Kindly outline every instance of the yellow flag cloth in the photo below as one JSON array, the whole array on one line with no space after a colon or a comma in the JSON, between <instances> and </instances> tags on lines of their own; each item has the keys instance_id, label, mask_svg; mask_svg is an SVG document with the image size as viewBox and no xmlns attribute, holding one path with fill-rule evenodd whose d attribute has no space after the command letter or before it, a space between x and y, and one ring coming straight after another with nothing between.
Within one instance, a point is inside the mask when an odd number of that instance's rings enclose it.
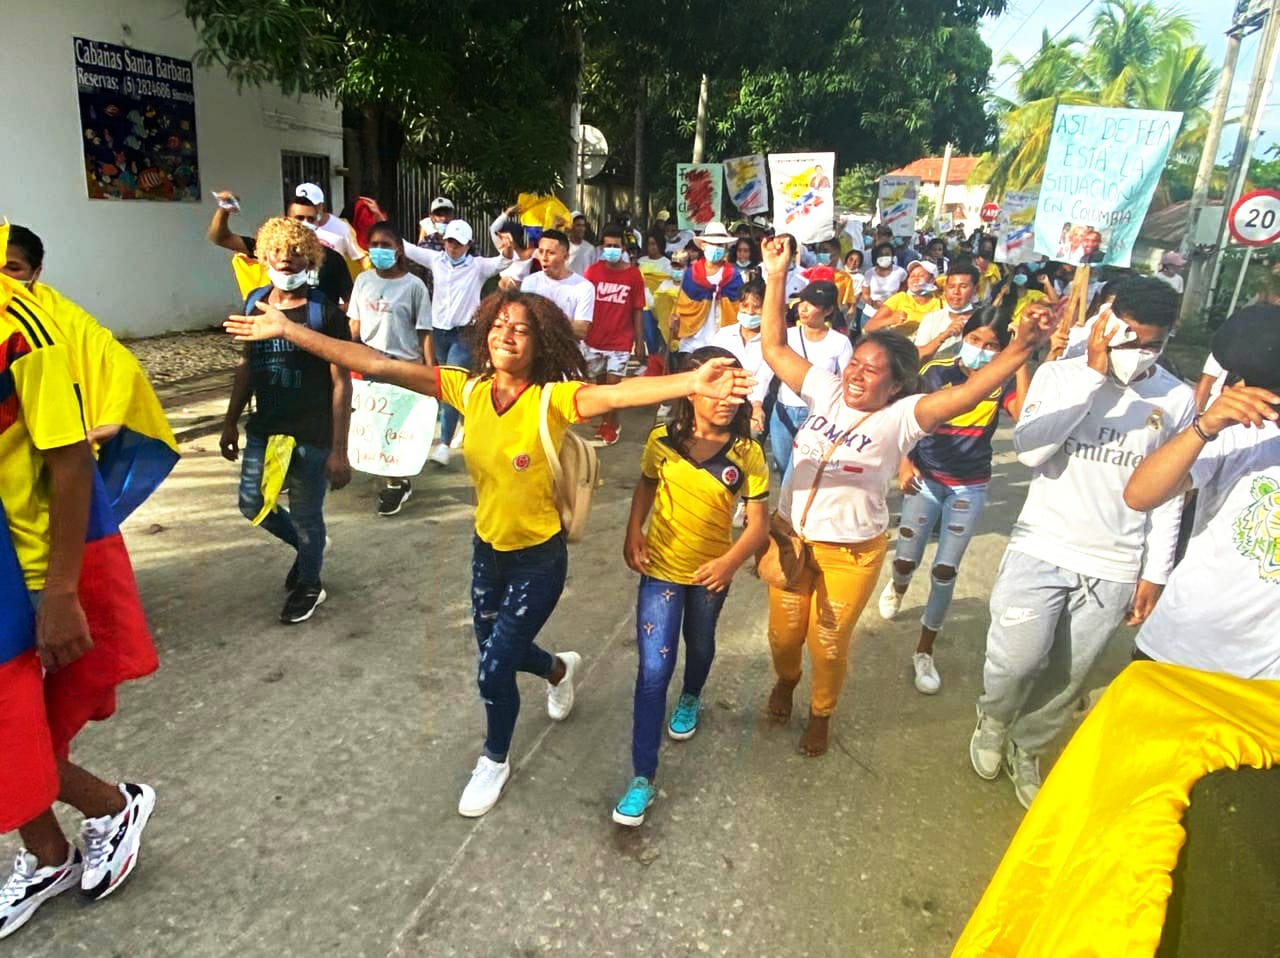
<instances>
[{"instance_id":1,"label":"yellow flag cloth","mask_svg":"<svg viewBox=\"0 0 1280 958\"><path fill-rule=\"evenodd\" d=\"M561 200L554 196L546 195L542 196L532 193L520 193L517 200L520 221L523 226L545 229L567 229L571 224L570 211Z\"/></svg>"},{"instance_id":2,"label":"yellow flag cloth","mask_svg":"<svg viewBox=\"0 0 1280 958\"><path fill-rule=\"evenodd\" d=\"M262 507L252 521L253 525L257 526L276 509L279 495L282 490L296 442L294 436L282 435L273 435L268 437L260 485L263 501Z\"/></svg>"},{"instance_id":3,"label":"yellow flag cloth","mask_svg":"<svg viewBox=\"0 0 1280 958\"><path fill-rule=\"evenodd\" d=\"M232 258L232 269L242 300L247 299L249 292L271 284L266 266L257 260L248 257L242 253L237 253Z\"/></svg>"},{"instance_id":4,"label":"yellow flag cloth","mask_svg":"<svg viewBox=\"0 0 1280 958\"><path fill-rule=\"evenodd\" d=\"M1068 744L1032 805L953 951L953 958L1101 956L1152 956L1160 941L1177 858L1185 837L1182 822L1192 786L1202 777L1223 768L1272 767L1280 753L1280 683L1205 672L1143 660L1129 665L1114 681Z\"/></svg>"}]
</instances>

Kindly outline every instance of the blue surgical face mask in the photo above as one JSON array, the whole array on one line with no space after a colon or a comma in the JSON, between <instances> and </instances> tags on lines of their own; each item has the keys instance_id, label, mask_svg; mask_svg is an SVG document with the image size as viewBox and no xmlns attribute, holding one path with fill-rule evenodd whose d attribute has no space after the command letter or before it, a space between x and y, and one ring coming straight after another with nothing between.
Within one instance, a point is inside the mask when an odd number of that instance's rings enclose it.
<instances>
[{"instance_id":1,"label":"blue surgical face mask","mask_svg":"<svg viewBox=\"0 0 1280 958\"><path fill-rule=\"evenodd\" d=\"M740 268L744 269L751 268L753 264L750 258L744 259L740 258L736 260L736 265Z\"/></svg>"},{"instance_id":2,"label":"blue surgical face mask","mask_svg":"<svg viewBox=\"0 0 1280 958\"><path fill-rule=\"evenodd\" d=\"M682 279L684 271L681 269L674 269L671 274L671 280L678 285Z\"/></svg>"},{"instance_id":3,"label":"blue surgical face mask","mask_svg":"<svg viewBox=\"0 0 1280 958\"><path fill-rule=\"evenodd\" d=\"M723 247L708 245L704 251L704 255L707 261L711 263L721 263L725 258L726 252Z\"/></svg>"},{"instance_id":4,"label":"blue surgical face mask","mask_svg":"<svg viewBox=\"0 0 1280 958\"><path fill-rule=\"evenodd\" d=\"M395 266L397 259L397 251L393 249L379 248L371 248L368 252L373 267L378 270L389 270Z\"/></svg>"},{"instance_id":5,"label":"blue surgical face mask","mask_svg":"<svg viewBox=\"0 0 1280 958\"><path fill-rule=\"evenodd\" d=\"M466 252L460 256L456 257L446 254L448 261L449 259L450 264L455 266L460 265L467 259L468 254Z\"/></svg>"},{"instance_id":6,"label":"blue surgical face mask","mask_svg":"<svg viewBox=\"0 0 1280 958\"><path fill-rule=\"evenodd\" d=\"M742 312L740 310L738 317L740 324L744 327L750 329L757 329L761 326L762 315Z\"/></svg>"},{"instance_id":7,"label":"blue surgical face mask","mask_svg":"<svg viewBox=\"0 0 1280 958\"><path fill-rule=\"evenodd\" d=\"M818 252L816 255L817 262L821 265L829 265L831 258L831 254L828 252Z\"/></svg>"},{"instance_id":8,"label":"blue surgical face mask","mask_svg":"<svg viewBox=\"0 0 1280 958\"><path fill-rule=\"evenodd\" d=\"M980 369L992 361L996 354L986 349L967 342L962 342L959 351L959 360L966 367L972 370Z\"/></svg>"},{"instance_id":9,"label":"blue surgical face mask","mask_svg":"<svg viewBox=\"0 0 1280 958\"><path fill-rule=\"evenodd\" d=\"M621 262L623 254L623 249L615 247L604 247L600 253L600 258L604 263L615 264Z\"/></svg>"},{"instance_id":10,"label":"blue surgical face mask","mask_svg":"<svg viewBox=\"0 0 1280 958\"><path fill-rule=\"evenodd\" d=\"M1012 280L1014 284L1020 287L1027 286L1028 278L1027 274L1017 273L1013 275Z\"/></svg>"}]
</instances>

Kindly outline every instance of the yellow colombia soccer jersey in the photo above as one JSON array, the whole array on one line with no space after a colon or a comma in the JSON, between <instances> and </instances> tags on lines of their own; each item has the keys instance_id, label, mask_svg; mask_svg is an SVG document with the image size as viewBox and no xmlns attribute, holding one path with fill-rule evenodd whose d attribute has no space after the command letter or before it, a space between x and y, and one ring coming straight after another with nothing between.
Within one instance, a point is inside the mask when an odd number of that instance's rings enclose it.
<instances>
[{"instance_id":1,"label":"yellow colombia soccer jersey","mask_svg":"<svg viewBox=\"0 0 1280 958\"><path fill-rule=\"evenodd\" d=\"M651 430L642 455L641 471L644 477L658 482L647 538L649 561L647 575L657 579L688 586L700 566L723 555L730 548L732 519L738 499L765 499L768 494L768 471L761 446L754 440L732 440L707 460L696 464L674 447L664 423Z\"/></svg>"},{"instance_id":2,"label":"yellow colombia soccer jersey","mask_svg":"<svg viewBox=\"0 0 1280 958\"><path fill-rule=\"evenodd\" d=\"M914 336L924 316L943 307L942 300L936 296L930 297L922 304L908 291L900 291L892 295L884 302L884 306L891 310L904 312L907 317L905 321L890 328L909 338Z\"/></svg>"},{"instance_id":3,"label":"yellow colombia soccer jersey","mask_svg":"<svg viewBox=\"0 0 1280 958\"><path fill-rule=\"evenodd\" d=\"M575 381L530 386L508 407L499 413L493 401L492 378L478 380L464 403L463 392L470 373L462 368L437 367L440 400L462 412L466 423L463 441L464 460L477 492L475 526L478 537L498 551L512 551L544 543L562 530L553 494L553 478L538 435L542 388L554 389L547 417L553 445L558 449L570 423L581 422L576 405L577 392L586 384Z\"/></svg>"},{"instance_id":4,"label":"yellow colombia soccer jersey","mask_svg":"<svg viewBox=\"0 0 1280 958\"><path fill-rule=\"evenodd\" d=\"M49 479L41 451L71 445L86 438L73 382L68 347L58 339L44 310L12 281L0 275L0 498L7 516L9 531L28 590L43 589L49 555Z\"/></svg>"}]
</instances>

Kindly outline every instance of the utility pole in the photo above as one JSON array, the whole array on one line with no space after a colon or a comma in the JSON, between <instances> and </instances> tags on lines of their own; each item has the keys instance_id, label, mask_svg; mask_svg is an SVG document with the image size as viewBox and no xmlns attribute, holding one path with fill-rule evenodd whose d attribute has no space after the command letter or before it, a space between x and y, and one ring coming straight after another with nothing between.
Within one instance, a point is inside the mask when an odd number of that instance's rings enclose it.
<instances>
[{"instance_id":1,"label":"utility pole","mask_svg":"<svg viewBox=\"0 0 1280 958\"><path fill-rule=\"evenodd\" d=\"M577 208L581 202L579 187L579 172L582 161L581 155L581 94L582 86L581 73L584 56L584 43L581 27L575 27L573 41L575 63L575 72L567 112L567 117L572 149L564 167L562 177L563 182L562 199L571 209Z\"/></svg>"},{"instance_id":2,"label":"utility pole","mask_svg":"<svg viewBox=\"0 0 1280 958\"><path fill-rule=\"evenodd\" d=\"M1209 119L1209 123L1189 206L1186 233L1188 239L1189 265L1186 280L1186 286L1180 311L1180 322L1186 323L1199 314L1207 298L1207 274L1211 264L1208 257L1202 256L1190 238L1194 236L1202 210L1206 207L1219 147L1232 84L1240 50L1242 30L1238 28L1241 11L1239 5L1233 16L1232 26L1227 32L1227 46Z\"/></svg>"},{"instance_id":3,"label":"utility pole","mask_svg":"<svg viewBox=\"0 0 1280 958\"><path fill-rule=\"evenodd\" d=\"M702 163L704 159L705 146L708 117L709 83L708 76L704 72L701 77L697 108L697 114L692 159L692 163Z\"/></svg>"},{"instance_id":4,"label":"utility pole","mask_svg":"<svg viewBox=\"0 0 1280 958\"><path fill-rule=\"evenodd\" d=\"M1280 48L1280 0L1270 0L1265 16L1262 39L1259 46L1247 104L1231 167L1231 180L1224 198L1224 213L1230 209L1243 193L1255 142L1259 133L1264 106L1270 90ZM1207 294L1212 297L1218 283L1227 240L1227 222L1225 214L1219 226Z\"/></svg>"},{"instance_id":5,"label":"utility pole","mask_svg":"<svg viewBox=\"0 0 1280 958\"><path fill-rule=\"evenodd\" d=\"M952 145L949 141L945 146L940 173L936 206L934 216L935 223L938 216L944 214L946 197L952 153ZM931 233L933 224L926 224L925 230Z\"/></svg>"}]
</instances>

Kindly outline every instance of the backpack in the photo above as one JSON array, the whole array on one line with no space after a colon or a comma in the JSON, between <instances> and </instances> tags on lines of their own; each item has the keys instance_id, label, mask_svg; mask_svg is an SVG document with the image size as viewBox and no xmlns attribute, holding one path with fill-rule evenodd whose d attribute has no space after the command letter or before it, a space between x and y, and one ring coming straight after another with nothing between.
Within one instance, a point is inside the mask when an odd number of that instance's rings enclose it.
<instances>
[{"instance_id":1,"label":"backpack","mask_svg":"<svg viewBox=\"0 0 1280 958\"><path fill-rule=\"evenodd\" d=\"M324 307L329 301L323 292L314 287L309 287L307 293L307 326L317 332L324 333ZM250 291L246 299L243 315L250 316L256 315L256 305L266 297L273 287L268 285Z\"/></svg>"},{"instance_id":2,"label":"backpack","mask_svg":"<svg viewBox=\"0 0 1280 958\"><path fill-rule=\"evenodd\" d=\"M567 541L578 542L583 539L593 493L596 487L601 485L600 468L594 448L571 430L566 430L560 449L556 450L550 434L548 420L552 383L542 387L539 421L539 438L553 478L553 494ZM463 388L462 395L464 410L478 379L469 379Z\"/></svg>"}]
</instances>

